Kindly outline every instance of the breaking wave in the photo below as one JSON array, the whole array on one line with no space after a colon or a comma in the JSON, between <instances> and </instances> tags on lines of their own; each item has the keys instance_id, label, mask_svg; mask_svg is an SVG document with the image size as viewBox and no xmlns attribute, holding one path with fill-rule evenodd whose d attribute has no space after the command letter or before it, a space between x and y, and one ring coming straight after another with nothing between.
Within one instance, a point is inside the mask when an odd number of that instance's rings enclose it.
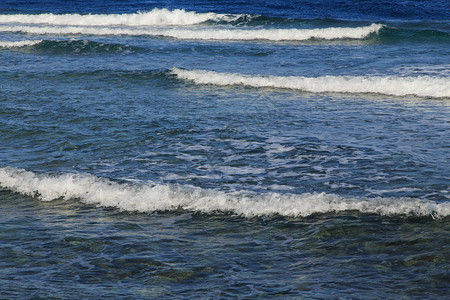
<instances>
[{"instance_id":1,"label":"breaking wave","mask_svg":"<svg viewBox=\"0 0 450 300\"><path fill-rule=\"evenodd\" d=\"M16 48L30 46L36 45L42 42L42 40L25 40L21 41L0 41L0 48Z\"/></svg>"},{"instance_id":2,"label":"breaking wave","mask_svg":"<svg viewBox=\"0 0 450 300\"><path fill-rule=\"evenodd\" d=\"M172 10L156 8L148 12L141 12L125 14L89 14L85 15L75 14L54 14L50 13L40 14L20 14L0 15L0 23L31 24L61 25L70 26L118 26L122 25L127 26L184 25L190 25L199 24L208 21L232 21L241 17L241 15L230 15L211 13L200 13L178 9Z\"/></svg>"},{"instance_id":3,"label":"breaking wave","mask_svg":"<svg viewBox=\"0 0 450 300\"><path fill-rule=\"evenodd\" d=\"M446 77L416 76L331 76L312 77L292 76L255 76L232 73L221 73L203 70L187 70L176 68L172 68L171 73L177 76L177 78L194 82L196 84L206 84L223 86L232 85L239 85L255 87L267 87L292 89L316 93L328 92L347 93L375 93L398 96L414 95L422 97L450 97L450 79Z\"/></svg>"},{"instance_id":4,"label":"breaking wave","mask_svg":"<svg viewBox=\"0 0 450 300\"><path fill-rule=\"evenodd\" d=\"M276 215L296 217L303 217L318 213L328 213L354 210L364 213L374 213L382 215L428 216L440 218L450 215L450 202L439 203L432 201L409 198L354 198L322 193L288 194L271 193L263 194L244 192L225 192L189 186L127 183L119 183L87 174L68 174L54 175L38 174L20 169L8 167L0 168L0 186L6 189L23 194L36 197L43 201L50 201L56 199L78 199L87 204L92 204L107 207L114 207L125 211L150 212L182 209L197 212L209 213L220 212L229 212L247 217Z\"/></svg>"},{"instance_id":5,"label":"breaking wave","mask_svg":"<svg viewBox=\"0 0 450 300\"><path fill-rule=\"evenodd\" d=\"M48 26L26 26L22 25L4 26L0 26L0 32L20 32L32 34L48 34L67 35L74 34L97 35L130 35L159 36L180 39L203 40L258 40L281 41L303 41L311 39L329 40L344 39L363 39L377 32L384 26L380 24L373 24L369 26L357 27L334 27L315 29L239 29L195 28L184 29L172 28L122 28L104 27Z\"/></svg>"}]
</instances>

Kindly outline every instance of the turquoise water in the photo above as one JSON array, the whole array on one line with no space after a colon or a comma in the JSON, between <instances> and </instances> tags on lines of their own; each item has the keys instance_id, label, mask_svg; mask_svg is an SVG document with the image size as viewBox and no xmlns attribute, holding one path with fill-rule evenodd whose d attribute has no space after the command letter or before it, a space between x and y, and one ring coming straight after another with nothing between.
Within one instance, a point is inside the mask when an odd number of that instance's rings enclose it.
<instances>
[{"instance_id":1,"label":"turquoise water","mask_svg":"<svg viewBox=\"0 0 450 300\"><path fill-rule=\"evenodd\" d=\"M450 130L449 27L448 3L438 1L368 2L363 6L352 2L332 3L230 3L121 1L88 3L55 1L48 4L14 1L0 4L0 246L0 298L301 298L444 298L448 295Z\"/></svg>"}]
</instances>

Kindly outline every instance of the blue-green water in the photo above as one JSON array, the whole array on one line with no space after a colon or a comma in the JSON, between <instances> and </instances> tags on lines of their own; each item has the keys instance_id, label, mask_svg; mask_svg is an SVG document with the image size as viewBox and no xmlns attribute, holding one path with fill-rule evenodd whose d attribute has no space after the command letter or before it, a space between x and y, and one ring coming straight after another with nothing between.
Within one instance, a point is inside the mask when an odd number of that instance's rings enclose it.
<instances>
[{"instance_id":1,"label":"blue-green water","mask_svg":"<svg viewBox=\"0 0 450 300\"><path fill-rule=\"evenodd\" d=\"M445 298L449 294L450 134L450 43L449 6L447 1L357 2L246 3L113 1L32 2L12 1L0 3L0 298L7 298L291 298Z\"/></svg>"}]
</instances>

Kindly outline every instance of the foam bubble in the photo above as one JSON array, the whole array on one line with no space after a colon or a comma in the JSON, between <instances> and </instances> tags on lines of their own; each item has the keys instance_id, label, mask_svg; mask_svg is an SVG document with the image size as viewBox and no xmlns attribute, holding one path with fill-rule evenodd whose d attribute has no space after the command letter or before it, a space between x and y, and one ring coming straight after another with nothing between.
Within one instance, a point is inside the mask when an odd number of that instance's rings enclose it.
<instances>
[{"instance_id":1,"label":"foam bubble","mask_svg":"<svg viewBox=\"0 0 450 300\"><path fill-rule=\"evenodd\" d=\"M218 21L222 20L229 21L239 18L239 15L227 15L211 13L198 13L181 9L172 10L155 8L151 11L126 14L90 14L86 15L74 14L54 14L50 13L42 14L22 14L0 15L0 23L31 24L63 25L70 26L117 26L121 25L130 26L144 26L167 25L190 25L202 23L209 20Z\"/></svg>"},{"instance_id":2,"label":"foam bubble","mask_svg":"<svg viewBox=\"0 0 450 300\"><path fill-rule=\"evenodd\" d=\"M42 42L42 40L24 40L22 41L0 41L0 48L12 48L19 47L32 46L38 44Z\"/></svg>"},{"instance_id":3,"label":"foam bubble","mask_svg":"<svg viewBox=\"0 0 450 300\"><path fill-rule=\"evenodd\" d=\"M291 76L284 77L280 76L256 76L244 75L233 73L221 73L203 70L187 70L176 68L172 68L171 73L175 75L180 79L192 81L196 84L208 84L224 86L229 85L241 85L255 87L269 87L293 89L309 92L319 93L324 92L355 93L375 93L398 96L413 95L424 97L450 97L450 80L446 77L416 76L407 76L403 77L399 76L329 76L313 77Z\"/></svg>"},{"instance_id":4,"label":"foam bubble","mask_svg":"<svg viewBox=\"0 0 450 300\"><path fill-rule=\"evenodd\" d=\"M21 32L35 34L64 34L107 35L136 35L159 36L181 39L202 40L257 40L280 41L302 41L312 39L322 39L326 40L343 39L362 39L373 33L378 32L383 26L379 24L373 24L369 26L352 28L337 28L305 29L231 29L205 28L144 28L127 27L121 28L114 27L70 26L26 26L22 25L0 26L0 32Z\"/></svg>"},{"instance_id":5,"label":"foam bubble","mask_svg":"<svg viewBox=\"0 0 450 300\"><path fill-rule=\"evenodd\" d=\"M450 202L438 203L439 202L408 198L353 198L323 193L287 194L274 193L226 192L189 186L128 183L119 183L87 174L68 174L54 175L38 174L20 169L8 167L0 168L0 185L6 189L28 195L37 197L43 201L50 201L56 199L78 199L85 203L98 205L106 207L115 207L125 211L151 212L155 211L183 209L191 211L209 213L218 212L230 212L247 217L275 215L298 217L308 216L312 214L355 210L365 213L374 213L382 215L410 215L439 217L447 217L450 213Z\"/></svg>"}]
</instances>

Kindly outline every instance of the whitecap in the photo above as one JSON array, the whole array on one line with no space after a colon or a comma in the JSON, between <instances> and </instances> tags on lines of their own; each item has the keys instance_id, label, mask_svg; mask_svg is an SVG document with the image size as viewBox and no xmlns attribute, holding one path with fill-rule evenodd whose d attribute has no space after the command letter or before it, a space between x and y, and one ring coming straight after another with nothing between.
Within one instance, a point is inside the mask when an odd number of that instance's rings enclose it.
<instances>
[{"instance_id":1,"label":"whitecap","mask_svg":"<svg viewBox=\"0 0 450 300\"><path fill-rule=\"evenodd\" d=\"M255 193L243 191L230 192L179 185L165 185L150 183L120 183L88 174L72 174L68 173L58 175L38 174L20 169L9 167L0 168L0 186L9 190L38 198L43 201L51 201L55 199L78 199L84 203L97 205L105 207L113 207L126 211L149 212L182 209L195 212L212 213L219 211L228 212L247 217L279 215L293 217L303 217L318 213L340 212L354 210L364 213L373 213L381 215L406 215L444 217L450 215L450 202L440 202L411 198L367 198L347 197L333 194L317 193L292 194L286 193Z\"/></svg>"},{"instance_id":2,"label":"whitecap","mask_svg":"<svg viewBox=\"0 0 450 300\"><path fill-rule=\"evenodd\" d=\"M77 34L90 35L125 35L148 36L159 36L179 39L235 41L240 40L244 41L255 40L280 41L303 41L313 39L331 40L340 39L363 39L370 35L379 31L384 26L379 24L373 24L369 26L359 27L336 27L312 29L238 29L232 28L228 29L220 28L165 28L149 27L145 28L141 27L104 27L82 26L52 26L8 25L0 26L0 32L22 32L32 34L46 34L69 35Z\"/></svg>"},{"instance_id":3,"label":"whitecap","mask_svg":"<svg viewBox=\"0 0 450 300\"><path fill-rule=\"evenodd\" d=\"M327 76L314 77L294 76L277 76L245 75L234 73L224 73L202 70L187 70L176 68L172 68L171 73L177 76L179 79L191 81L197 84L206 84L223 86L232 85L239 85L255 87L267 87L292 89L316 93L332 92L343 93L375 93L399 96L414 95L424 97L450 97L450 79L445 77L417 76Z\"/></svg>"},{"instance_id":4,"label":"whitecap","mask_svg":"<svg viewBox=\"0 0 450 300\"><path fill-rule=\"evenodd\" d=\"M51 13L39 14L6 14L0 15L0 23L9 24L50 25L79 26L140 26L179 25L190 25L202 23L209 20L216 21L232 21L240 17L240 15L228 15L212 13L199 13L192 11L186 11L183 9L176 9L172 10L156 8L150 11L144 12L117 14L55 14Z\"/></svg>"},{"instance_id":5,"label":"whitecap","mask_svg":"<svg viewBox=\"0 0 450 300\"><path fill-rule=\"evenodd\" d=\"M16 48L28 46L32 46L38 44L42 42L42 40L23 40L21 41L0 41L0 48Z\"/></svg>"}]
</instances>

